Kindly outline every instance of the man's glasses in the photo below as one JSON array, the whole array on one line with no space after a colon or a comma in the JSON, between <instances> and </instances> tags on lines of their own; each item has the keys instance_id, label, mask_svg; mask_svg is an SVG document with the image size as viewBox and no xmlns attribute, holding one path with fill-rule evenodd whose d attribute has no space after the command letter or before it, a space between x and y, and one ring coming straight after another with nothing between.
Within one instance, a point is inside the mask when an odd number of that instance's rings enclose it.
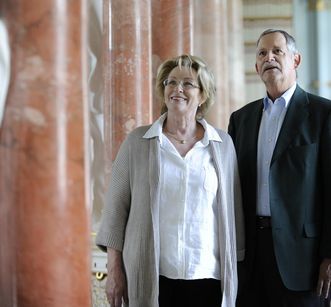
<instances>
[{"instance_id":1,"label":"man's glasses","mask_svg":"<svg viewBox=\"0 0 331 307\"><path fill-rule=\"evenodd\" d=\"M182 81L184 80L178 81L174 79L167 79L163 81L164 86L167 87L174 89L180 85L182 89L187 90L189 90L195 88L199 88L201 87L197 85L191 81Z\"/></svg>"}]
</instances>

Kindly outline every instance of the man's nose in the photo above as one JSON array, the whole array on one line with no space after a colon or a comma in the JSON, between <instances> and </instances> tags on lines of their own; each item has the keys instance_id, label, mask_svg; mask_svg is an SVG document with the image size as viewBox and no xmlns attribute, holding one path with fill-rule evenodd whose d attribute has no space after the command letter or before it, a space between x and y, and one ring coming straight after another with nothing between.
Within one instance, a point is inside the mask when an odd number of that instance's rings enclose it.
<instances>
[{"instance_id":1,"label":"man's nose","mask_svg":"<svg viewBox=\"0 0 331 307\"><path fill-rule=\"evenodd\" d=\"M271 62L269 61L274 61L275 57L274 58L274 53L272 51L268 51L266 54L266 61Z\"/></svg>"}]
</instances>

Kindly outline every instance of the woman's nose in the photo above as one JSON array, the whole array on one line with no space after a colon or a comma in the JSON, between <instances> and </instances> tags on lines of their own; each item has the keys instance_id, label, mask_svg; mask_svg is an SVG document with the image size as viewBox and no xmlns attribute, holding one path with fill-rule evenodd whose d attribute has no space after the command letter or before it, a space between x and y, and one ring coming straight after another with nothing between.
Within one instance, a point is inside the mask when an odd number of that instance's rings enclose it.
<instances>
[{"instance_id":1,"label":"woman's nose","mask_svg":"<svg viewBox=\"0 0 331 307\"><path fill-rule=\"evenodd\" d=\"M176 90L180 92L183 92L184 88L183 90L183 83L182 82L178 82L178 83L175 87Z\"/></svg>"}]
</instances>

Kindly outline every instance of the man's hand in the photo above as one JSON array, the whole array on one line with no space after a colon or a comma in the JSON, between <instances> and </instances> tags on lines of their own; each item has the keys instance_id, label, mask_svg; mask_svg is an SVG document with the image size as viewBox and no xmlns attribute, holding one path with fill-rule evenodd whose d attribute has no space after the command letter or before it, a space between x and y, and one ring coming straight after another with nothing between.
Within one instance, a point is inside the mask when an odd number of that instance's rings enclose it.
<instances>
[{"instance_id":1,"label":"man's hand","mask_svg":"<svg viewBox=\"0 0 331 307\"><path fill-rule=\"evenodd\" d=\"M106 286L106 293L108 301L111 307L122 307L122 298L126 304L128 301L127 282L123 268L122 257L122 253L116 250L108 248L107 251L108 255L108 259L107 268L108 272Z\"/></svg>"},{"instance_id":2,"label":"man's hand","mask_svg":"<svg viewBox=\"0 0 331 307\"><path fill-rule=\"evenodd\" d=\"M327 258L325 258L322 262L320 266L319 274L319 278L317 288L317 292L318 296L319 296L323 295L324 299L328 297L330 292L331 274L331 259Z\"/></svg>"}]
</instances>

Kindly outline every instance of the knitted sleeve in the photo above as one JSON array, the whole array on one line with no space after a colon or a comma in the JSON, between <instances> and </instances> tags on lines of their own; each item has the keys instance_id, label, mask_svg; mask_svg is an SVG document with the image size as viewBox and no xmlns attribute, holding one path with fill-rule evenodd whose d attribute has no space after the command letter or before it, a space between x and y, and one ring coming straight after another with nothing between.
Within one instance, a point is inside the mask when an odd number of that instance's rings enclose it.
<instances>
[{"instance_id":1,"label":"knitted sleeve","mask_svg":"<svg viewBox=\"0 0 331 307\"><path fill-rule=\"evenodd\" d=\"M110 183L105 198L104 208L102 214L101 225L96 238L96 245L105 252L108 246L122 252L124 241L124 237L126 225L130 209L131 198L130 179L130 158L129 160L130 152L130 136L129 136L122 144L113 164Z\"/></svg>"}]
</instances>

